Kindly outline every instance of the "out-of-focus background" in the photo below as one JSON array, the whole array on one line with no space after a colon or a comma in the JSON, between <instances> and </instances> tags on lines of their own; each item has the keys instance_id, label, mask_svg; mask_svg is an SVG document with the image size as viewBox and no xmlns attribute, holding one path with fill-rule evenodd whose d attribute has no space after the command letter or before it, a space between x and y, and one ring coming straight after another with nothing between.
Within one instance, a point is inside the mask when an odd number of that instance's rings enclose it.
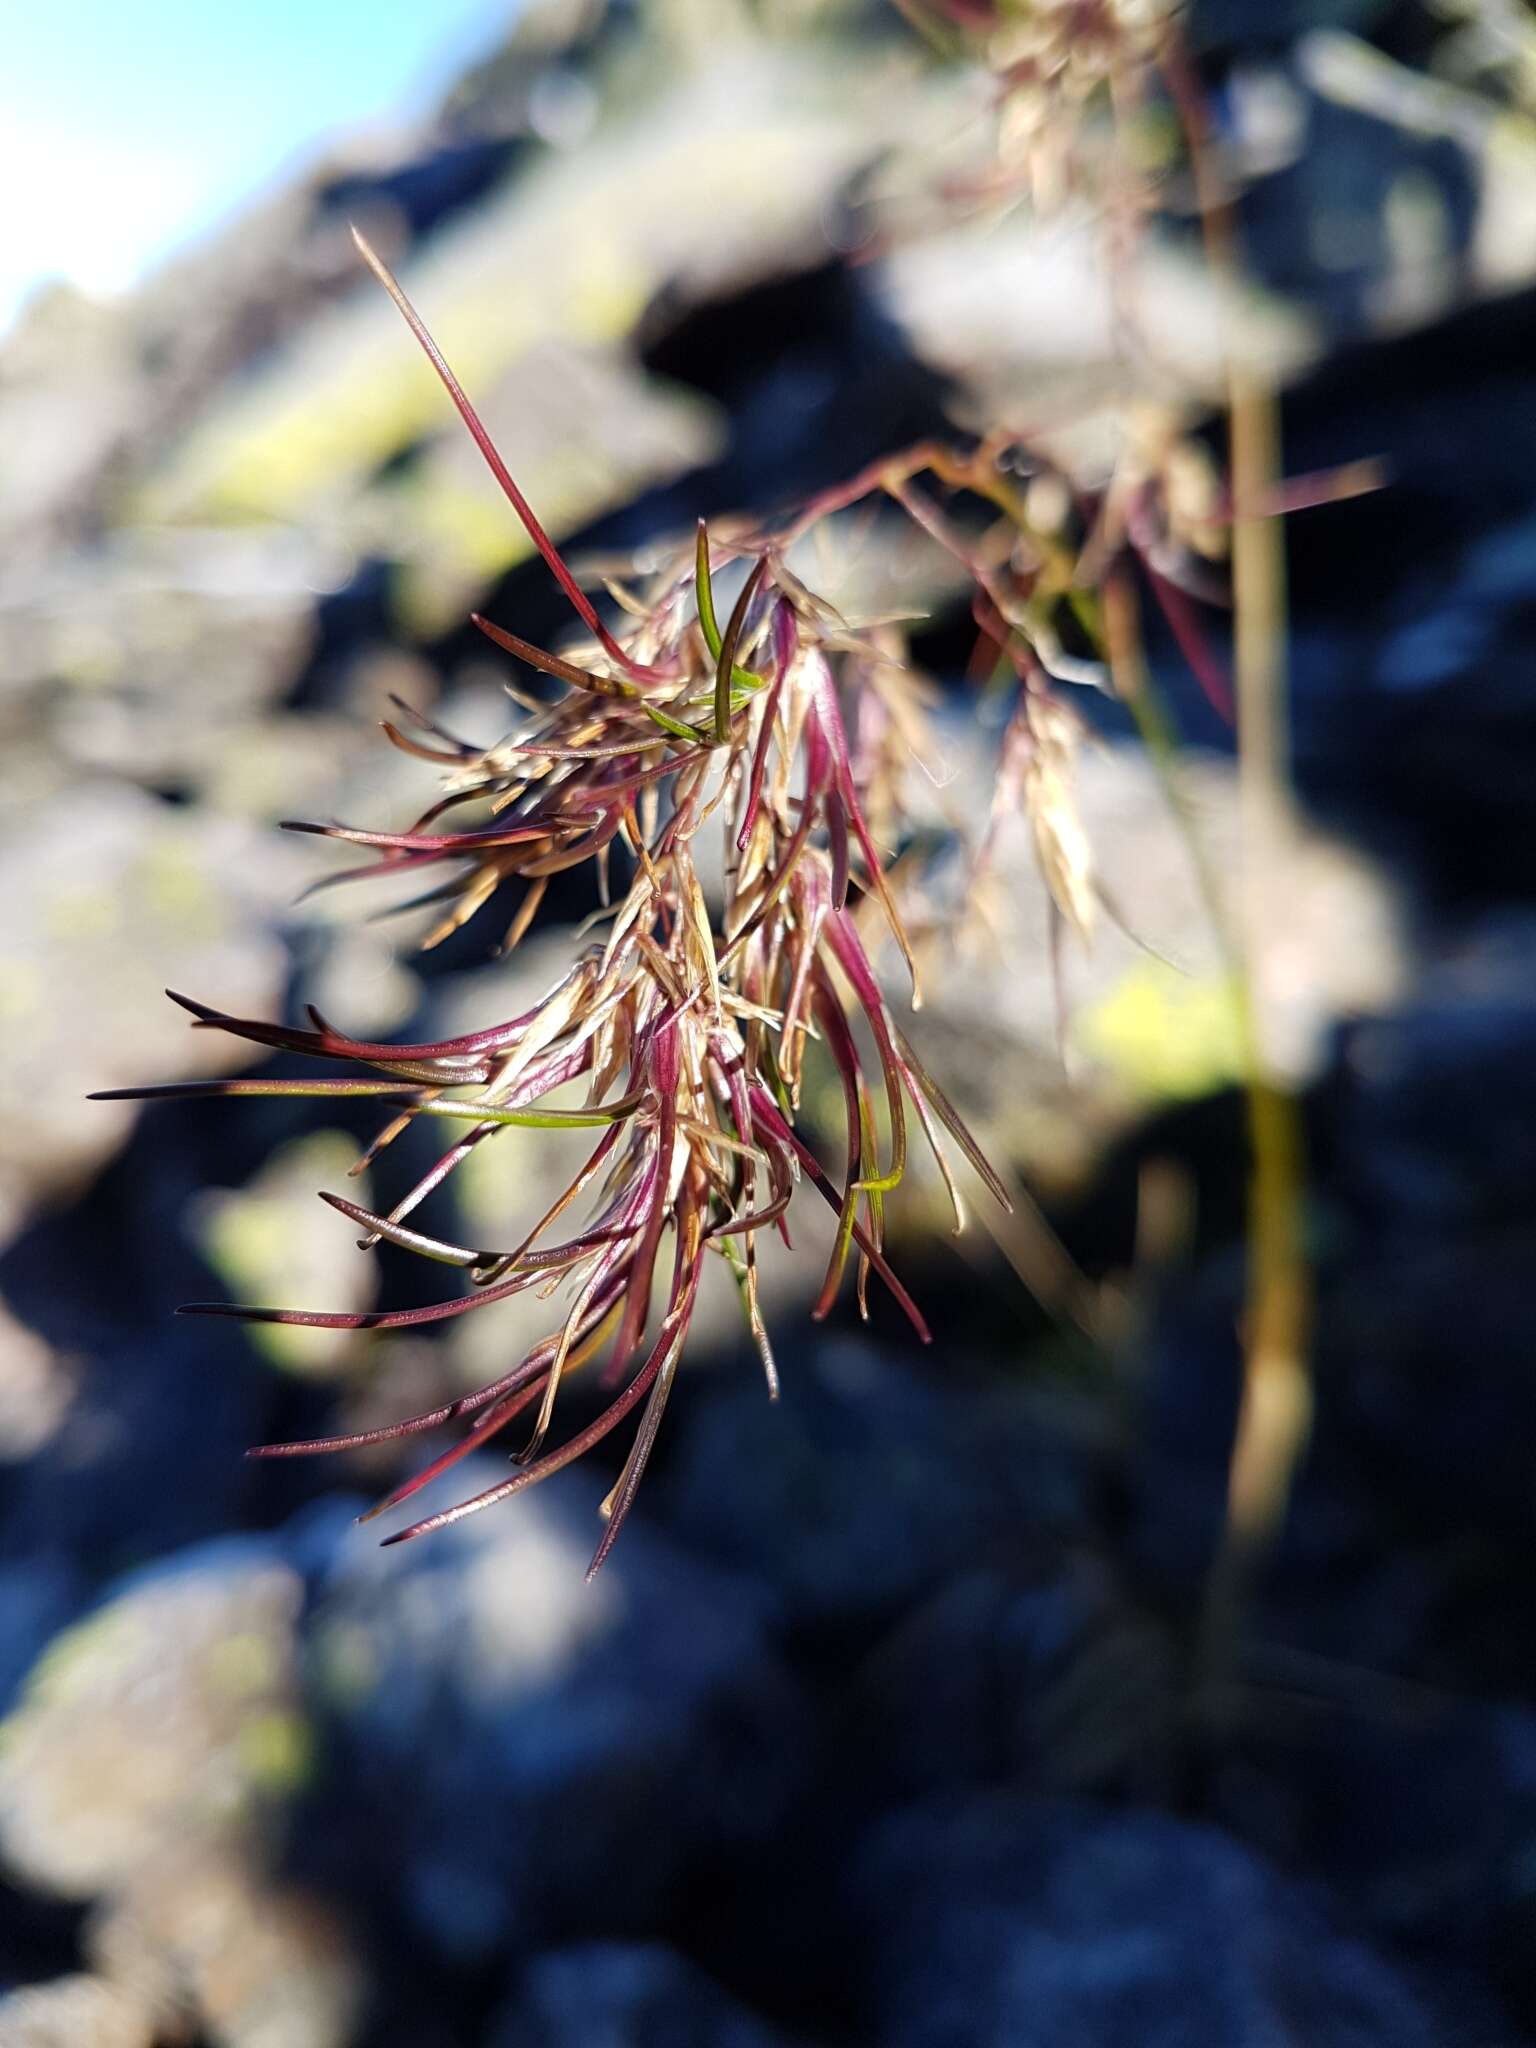
<instances>
[{"instance_id":1,"label":"out-of-focus background","mask_svg":"<svg viewBox=\"0 0 1536 2048\"><path fill-rule=\"evenodd\" d=\"M362 1256L313 1190L339 1186L367 1126L304 1103L86 1104L86 1090L228 1070L235 1047L190 1032L165 983L245 1016L325 1011L359 1034L429 1037L514 1013L550 981L587 900L573 884L510 962L485 918L427 956L339 899L294 900L335 862L280 817L405 823L431 789L375 729L398 692L487 743L506 721L502 665L465 624L476 606L546 645L565 630L559 599L348 236L363 225L424 308L546 524L579 556L630 556L718 514L780 511L920 437L1022 423L1090 466L1105 420L1194 420L1216 390L1223 313L1176 219L1150 229L1134 260L1136 309L1162 360L1151 398L1127 373L1103 205L978 209L945 197L992 116L985 81L876 0L636 0L203 8L38 8L6 27L0 141L0 2044L33 2048L619 2048L619 2044L1488 2048L1536 2033L1536 1385L1536 39L1521 0L1196 0L1183 25L1243 227L1248 345L1282 383L1286 473L1381 459L1383 490L1295 515L1288 532L1292 746L1305 819L1268 916L1280 972L1272 1051L1306 1106L1308 1239L1318 1278L1315 1430L1283 1535L1215 1683L1205 1627L1237 1397L1244 1256L1244 1125L1218 956L1151 768L1111 708L1082 764L1084 817L1123 925L1066 954L1068 1059L1058 1046L1046 896L1023 823L1005 832L978 920L929 949L928 1061L1043 1212L953 1244L919 1195L891 1225L939 1341L917 1357L893 1323L812 1325L798 1267L769 1296L785 1390L773 1408L728 1316L706 1317L635 1516L597 1584L581 1581L609 1473L590 1465L424 1544L382 1553L354 1515L411 1466L398 1452L252 1466L247 1444L387 1422L503 1368L529 1336L515 1305L423 1337L333 1338L171 1318L189 1296L394 1307L422 1297L419 1267ZM967 599L910 527L877 519L807 568L927 615L915 652L944 687L934 833L983 814L996 724L966 707ZM1152 642L1213 861L1238 859L1230 745L1171 646ZM559 1137L517 1132L453 1196L468 1241L499 1243ZM379 1196L427 1161L409 1136L376 1169Z\"/></svg>"}]
</instances>

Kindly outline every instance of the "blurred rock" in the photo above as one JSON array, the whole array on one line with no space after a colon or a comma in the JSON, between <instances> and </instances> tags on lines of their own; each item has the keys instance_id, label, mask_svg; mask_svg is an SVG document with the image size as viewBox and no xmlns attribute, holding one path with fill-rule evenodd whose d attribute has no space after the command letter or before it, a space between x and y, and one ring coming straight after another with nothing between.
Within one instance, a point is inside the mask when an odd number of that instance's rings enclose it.
<instances>
[{"instance_id":1,"label":"blurred rock","mask_svg":"<svg viewBox=\"0 0 1536 2048\"><path fill-rule=\"evenodd\" d=\"M983 1148L1057 1190L1079 1184L1108 1141L1153 1103L1210 1095L1240 1078L1242 1061L1227 972L1187 842L1142 747L1089 741L1079 755L1077 797L1082 827L1113 915L1101 915L1090 944L1069 930L1061 939L1060 1001L1066 1016L1065 1057L1051 953L1050 900L1024 816L1003 822L991 871L973 895L963 861L938 878L915 924L931 933L923 946L924 1007L901 1023L929 1067L974 1126ZM1334 1019L1386 1006L1401 985L1404 967L1397 903L1384 872L1339 841L1300 824L1281 871L1266 878L1262 907L1272 998L1266 1011L1266 1047L1276 1071L1300 1085L1320 1070ZM1230 918L1242 887L1236 777L1226 760L1191 750L1181 761L1177 780ZM980 736L955 729L944 734L953 782L928 800L974 840L992 799ZM881 947L888 987L900 1000L901 966L889 944Z\"/></svg>"},{"instance_id":2,"label":"blurred rock","mask_svg":"<svg viewBox=\"0 0 1536 2048\"><path fill-rule=\"evenodd\" d=\"M1246 67L1234 104L1237 147L1252 150L1242 110L1288 89L1295 101L1289 152L1255 137L1262 168L1244 203L1245 248L1253 267L1288 298L1323 312L1333 336L1413 326L1475 296L1527 285L1536 271L1536 121L1511 92L1455 78L1454 34L1404 64L1389 32L1373 43L1338 26L1319 24L1273 69Z\"/></svg>"},{"instance_id":3,"label":"blurred rock","mask_svg":"<svg viewBox=\"0 0 1536 2048\"><path fill-rule=\"evenodd\" d=\"M1236 344L1246 358L1279 379L1297 373L1315 353L1306 322L1281 302L1219 289L1179 252L1148 240L1118 279L1104 262L1101 215L1086 202L1042 219L1023 207L1004 220L958 227L948 219L940 232L898 243L881 275L881 296L923 360L955 380L966 424L982 432L999 420L1031 422L1030 440L1092 477L1104 476L1123 442L1123 423L1116 415L1133 389L1146 386L1129 372L1117 329L1117 289L1133 300L1166 394L1191 402L1213 402L1220 393L1224 347Z\"/></svg>"},{"instance_id":4,"label":"blurred rock","mask_svg":"<svg viewBox=\"0 0 1536 2048\"><path fill-rule=\"evenodd\" d=\"M1221 1760L1213 1784L1212 1817L1285 1867L1303 1869L1329 1887L1377 1941L1395 1942L1424 1959L1459 1956L1497 1977L1519 1978L1528 1997L1536 1981L1528 1944L1536 1902L1530 1863L1536 1843L1536 1716L1512 1707L1462 1699L1348 1663L1314 1666L1276 1651L1250 1699L1245 1729Z\"/></svg>"},{"instance_id":5,"label":"blurred rock","mask_svg":"<svg viewBox=\"0 0 1536 2048\"><path fill-rule=\"evenodd\" d=\"M1341 1035L1338 1063L1327 1090L1328 1187L1337 1207L1333 1256L1325 1260L1320 1383L1331 1420L1358 1462L1359 1486L1425 1536L1477 1538L1495 1546L1509 1605L1502 1630L1474 1584L1489 1571L1473 1567L1457 1600L1470 1627L1513 1648L1524 1636L1514 1619L1530 1596L1528 1555L1536 1507L1522 1445L1536 1425L1536 1402L1526 1364L1536 1329L1523 1281L1533 1226L1532 1076L1536 1071L1536 920L1528 909L1511 907L1467 920L1429 939L1412 992L1393 1014L1361 1022Z\"/></svg>"},{"instance_id":6,"label":"blurred rock","mask_svg":"<svg viewBox=\"0 0 1536 2048\"><path fill-rule=\"evenodd\" d=\"M184 785L218 748L235 722L276 708L299 675L310 646L316 589L346 572L346 557L330 542L279 531L138 529L118 529L84 555L58 557L26 576L12 564L0 578L0 726L10 747L34 745L62 771L86 776L116 772L152 785Z\"/></svg>"},{"instance_id":7,"label":"blurred rock","mask_svg":"<svg viewBox=\"0 0 1536 2048\"><path fill-rule=\"evenodd\" d=\"M675 1907L681 1874L701 1861L751 1855L781 1822L801 1751L801 1710L794 1689L764 1639L761 1600L747 1584L698 1561L641 1524L629 1528L594 1585L581 1578L599 1533L597 1475L587 1469L404 1550L379 1551L368 1532L345 1544L318 1595L307 1651L330 1764L309 1841L322 1883L384 1898L417 1939L462 1966L499 1954L513 1929L519 1940L657 1929ZM481 1456L462 1465L448 1484L466 1496L505 1476L506 1465Z\"/></svg>"},{"instance_id":8,"label":"blurred rock","mask_svg":"<svg viewBox=\"0 0 1536 2048\"><path fill-rule=\"evenodd\" d=\"M850 1885L863 1931L868 2008L880 2048L962 2048L1007 2041L1168 2048L1218 2041L1226 2048L1262 2048L1279 2039L1303 2040L1316 2048L1428 2048L1442 2038L1402 1981L1363 1944L1330 1926L1301 1891L1221 1834L1154 1813L994 1797L929 1803L892 1818L857 1861Z\"/></svg>"},{"instance_id":9,"label":"blurred rock","mask_svg":"<svg viewBox=\"0 0 1536 2048\"><path fill-rule=\"evenodd\" d=\"M331 1190L367 1208L372 1203L368 1180L348 1178L359 1150L345 1132L319 1129L278 1149L248 1183L239 1189L211 1190L194 1206L193 1231L233 1301L356 1312L374 1305L378 1279L377 1261L357 1251L357 1226L331 1210L319 1214L318 1190ZM362 1333L256 1323L249 1334L256 1348L282 1370L335 1376L357 1361L369 1342Z\"/></svg>"},{"instance_id":10,"label":"blurred rock","mask_svg":"<svg viewBox=\"0 0 1536 2048\"><path fill-rule=\"evenodd\" d=\"M111 1576L183 1545L240 1526L255 1491L253 1469L244 1462L244 1450L272 1434L276 1376L239 1336L208 1335L190 1319L160 1335L156 1329L134 1328L113 1332L88 1316L73 1399L52 1437L31 1459L12 1468L0 1500L0 1529L6 1550L19 1558L66 1560L97 1588ZM150 1303L135 1304L136 1313L168 1321L175 1278ZM170 1245L166 1257L173 1276L183 1257Z\"/></svg>"},{"instance_id":11,"label":"blurred rock","mask_svg":"<svg viewBox=\"0 0 1536 2048\"><path fill-rule=\"evenodd\" d=\"M127 1890L96 1914L85 1942L96 1970L155 2016L156 2038L177 2039L193 2033L219 2048L348 2048L361 1991L358 1970L338 1930L317 1903L275 1882L226 1852L172 1851L136 1872Z\"/></svg>"},{"instance_id":12,"label":"blurred rock","mask_svg":"<svg viewBox=\"0 0 1536 2048\"><path fill-rule=\"evenodd\" d=\"M784 2038L734 2001L691 1962L662 1945L590 1943L542 1954L529 1965L507 2003L505 2017L495 2024L484 2048L775 2048Z\"/></svg>"},{"instance_id":13,"label":"blurred rock","mask_svg":"<svg viewBox=\"0 0 1536 2048\"><path fill-rule=\"evenodd\" d=\"M1526 831L1526 766L1536 739L1536 698L1530 683L1536 651L1536 493L1526 455L1536 290L1527 289L1399 336L1339 352L1284 400L1287 463L1295 472L1368 458L1381 462L1386 484L1376 493L1304 514L1288 524L1295 768L1302 793L1323 815L1391 860L1397 875L1445 905L1530 901L1536 890L1536 859Z\"/></svg>"},{"instance_id":14,"label":"blurred rock","mask_svg":"<svg viewBox=\"0 0 1536 2048\"><path fill-rule=\"evenodd\" d=\"M668 1421L674 1464L657 1489L656 1507L688 1546L761 1579L779 1615L807 1628L881 1614L919 1598L959 1569L1017 1556L1021 1545L1070 1523L1082 1509L1086 1474L1053 1418L1028 1406L1015 1389L971 1387L962 1399L867 1340L815 1338L798 1349L787 1331L780 1343L781 1397L769 1407L759 1379L744 1372L729 1388L689 1403L685 1385Z\"/></svg>"},{"instance_id":15,"label":"blurred rock","mask_svg":"<svg viewBox=\"0 0 1536 2048\"><path fill-rule=\"evenodd\" d=\"M909 1610L860 1665L841 1705L849 1726L859 1732L844 1769L855 1778L869 1773L880 1805L900 1803L943 1786L1010 1784L1061 1792L1133 1788L1145 1794L1166 1783L1178 1736L1180 1674L1174 1644L1149 1612L1139 1613L1099 1559L1045 1553L1032 1574L1019 1567L961 1571Z\"/></svg>"},{"instance_id":16,"label":"blurred rock","mask_svg":"<svg viewBox=\"0 0 1536 2048\"><path fill-rule=\"evenodd\" d=\"M0 1995L0 2048L155 2048L159 2038L151 2012L122 1987L83 1973Z\"/></svg>"},{"instance_id":17,"label":"blurred rock","mask_svg":"<svg viewBox=\"0 0 1536 2048\"><path fill-rule=\"evenodd\" d=\"M1333 1093L1335 1175L1342 1191L1363 1219L1401 1242L1421 1239L1427 1252L1448 1233L1477 1232L1529 1218L1536 1167L1536 914L1510 907L1479 917L1425 947L1412 990L1391 1013L1359 1021L1342 1035L1340 1075Z\"/></svg>"},{"instance_id":18,"label":"blurred rock","mask_svg":"<svg viewBox=\"0 0 1536 2048\"><path fill-rule=\"evenodd\" d=\"M0 1857L11 1872L39 1890L78 1900L121 1889L165 1850L240 1839L251 1829L265 1800L290 1792L303 1764L304 1731L295 1689L294 1632L302 1590L298 1577L262 1546L234 1540L180 1557L129 1582L90 1616L57 1638L33 1672L7 1723L0 1758Z\"/></svg>"},{"instance_id":19,"label":"blurred rock","mask_svg":"<svg viewBox=\"0 0 1536 2048\"><path fill-rule=\"evenodd\" d=\"M895 130L902 97L917 89L910 73L731 37L712 46L708 79L687 64L647 80L644 105L601 125L580 151L537 150L516 180L489 191L455 228L403 262L404 275L545 521L560 533L634 497L642 483L704 458L714 431L698 402L646 386L626 363L622 345L649 296L671 279L693 294L824 250L823 209L842 181ZM149 523L258 517L324 525L363 554L399 555L401 530L414 531L407 562L414 603L445 623L466 571L484 575L528 554L529 544L461 444L462 434L387 303L353 260L356 286L222 398L205 404L165 456L142 465L137 511ZM400 256L398 208L384 205L376 232L387 255ZM692 222L701 180L709 181L712 234L701 242ZM745 132L732 114L737 82L750 90L758 116ZM512 274L540 280L537 293L502 291L493 281ZM623 232L616 236L610 218L612 192L625 191Z\"/></svg>"},{"instance_id":20,"label":"blurred rock","mask_svg":"<svg viewBox=\"0 0 1536 2048\"><path fill-rule=\"evenodd\" d=\"M166 984L218 991L219 1000L238 1014L263 1014L279 1004L287 960L271 926L275 910L295 888L293 852L228 821L176 811L118 783L88 783L76 789L66 830L52 802L12 805L0 841L0 886L6 898L8 967L0 1023L0 1240L11 1235L29 1203L70 1190L115 1149L137 1112L133 1105L88 1103L87 1090L228 1070L242 1063L236 1043L187 1029L188 1021L161 993Z\"/></svg>"},{"instance_id":21,"label":"blurred rock","mask_svg":"<svg viewBox=\"0 0 1536 2048\"><path fill-rule=\"evenodd\" d=\"M0 526L9 548L36 550L35 560L69 528L78 533L103 477L129 437L142 386L131 337L119 313L69 286L59 284L35 294L12 329L0 339L0 362L4 369L4 419L10 456L0 486Z\"/></svg>"},{"instance_id":22,"label":"blurred rock","mask_svg":"<svg viewBox=\"0 0 1536 2048\"><path fill-rule=\"evenodd\" d=\"M0 1466L26 1459L39 1450L56 1432L75 1392L75 1374L68 1361L12 1316L5 1302L0 1297Z\"/></svg>"}]
</instances>

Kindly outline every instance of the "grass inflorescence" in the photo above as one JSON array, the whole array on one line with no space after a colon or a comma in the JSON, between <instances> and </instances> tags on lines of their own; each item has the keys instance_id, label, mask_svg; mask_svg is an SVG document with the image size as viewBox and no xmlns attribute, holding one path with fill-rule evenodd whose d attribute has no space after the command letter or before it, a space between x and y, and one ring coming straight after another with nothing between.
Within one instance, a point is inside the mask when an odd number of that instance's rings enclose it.
<instances>
[{"instance_id":1,"label":"grass inflorescence","mask_svg":"<svg viewBox=\"0 0 1536 2048\"><path fill-rule=\"evenodd\" d=\"M1204 622L1231 602L1223 565L1233 531L1268 530L1277 514L1375 486L1370 466L1289 481L1258 467L1227 484L1175 405L1134 408L1109 474L1073 480L1003 426L960 448L930 441L889 455L814 500L780 530L699 531L638 583L608 581L611 625L538 520L415 307L361 235L358 249L399 309L573 612L583 638L556 653L476 615L490 643L541 678L536 695L507 678L522 721L494 746L478 748L403 703L385 736L441 775L440 796L405 832L293 821L368 856L316 886L384 876L426 885L404 907L435 907L430 946L515 889L507 949L531 928L554 875L591 863L604 901L554 988L524 1013L455 1039L396 1045L352 1039L312 1010L307 1030L239 1018L179 996L196 1026L349 1067L366 1078L192 1082L116 1093L374 1098L388 1115L363 1164L421 1119L456 1127L436 1163L384 1214L325 1195L364 1235L462 1270L468 1292L415 1310L347 1313L196 1303L183 1312L340 1329L396 1330L466 1315L528 1290L562 1302L551 1330L496 1381L431 1411L361 1434L261 1448L255 1456L304 1456L464 1425L459 1440L379 1505L397 1508L472 1450L525 1419L512 1476L387 1538L413 1538L535 1484L635 1417L594 1570L629 1513L671 1392L711 1256L732 1275L771 1391L778 1376L759 1300L759 1246L812 1188L836 1221L815 1315L828 1314L851 1268L861 1311L878 1283L927 1342L930 1329L885 1256L885 1204L906 1175L912 1124L937 1160L960 1229L965 1211L946 1147L953 1144L1005 1208L1004 1187L902 1031L875 970L882 925L904 959L917 1006L917 964L881 845L901 840L907 820L898 761L922 748L923 699L881 625L854 626L803 584L787 557L806 532L863 502L883 497L953 563L971 594L974 681L1012 693L977 851L979 873L1005 818L1026 818L1051 905L1054 938L1116 917L1076 806L1077 685L1120 694L1140 721L1184 832L1165 714L1143 670L1136 617L1143 599L1156 608L1210 704L1230 719L1236 697L1223 642ZM1177 114L1188 163L1202 172L1201 126L1170 10L1157 0L1005 6L990 0L906 0L905 11L971 52L993 81L999 118L993 175L950 196L963 207L1007 208L1050 195L1098 119L1129 135L1148 111ZM458 1245L420 1228L422 1205L476 1149L515 1126L587 1129L592 1150L518 1244ZM809 1144L800 1108L808 1048L814 1040L840 1076L846 1135L840 1172ZM1123 257L1157 182L1117 147L1105 194ZM595 1420L562 1439L557 1424L563 1380L592 1362L610 1398ZM1239 590L1238 682L1252 670L1253 594ZM1195 181L1218 266L1224 207ZM1279 1103L1254 1049L1250 1085L1255 1101ZM1295 1211L1291 1179L1263 1214Z\"/></svg>"},{"instance_id":2,"label":"grass inflorescence","mask_svg":"<svg viewBox=\"0 0 1536 2048\"><path fill-rule=\"evenodd\" d=\"M364 254L401 309L592 641L552 655L485 619L475 621L496 646L560 686L552 703L515 692L527 715L505 740L477 749L406 706L384 729L393 744L442 771L444 794L405 832L293 821L292 827L365 849L368 860L327 879L398 877L428 884L413 901L442 909L428 942L456 928L509 883L522 889L506 943L524 935L554 874L596 862L607 895L617 851L628 875L555 987L527 1011L461 1037L409 1045L355 1040L311 1009L308 1029L237 1017L179 995L196 1026L346 1067L369 1078L191 1082L115 1094L373 1098L388 1116L365 1156L371 1161L418 1118L457 1126L441 1158L384 1214L327 1194L364 1236L462 1269L470 1291L414 1310L347 1313L192 1302L180 1312L334 1329L404 1329L469 1314L531 1289L563 1295L563 1312L547 1336L496 1381L437 1409L361 1435L260 1447L255 1456L300 1456L465 1424L458 1441L379 1504L392 1509L522 1417L526 1433L510 1477L387 1538L398 1543L535 1485L637 1415L629 1456L609 1497L594 1569L603 1561L634 1499L676 1377L708 1258L721 1258L734 1277L771 1391L778 1376L758 1297L759 1238L788 1231L790 1205L809 1187L836 1219L816 1316L829 1312L851 1265L862 1308L872 1281L887 1289L923 1342L929 1326L884 1255L884 1201L904 1179L912 1119L939 1160L960 1226L964 1207L943 1147L947 1134L1005 1206L1003 1186L894 1020L855 909L868 903L889 926L917 984L912 952L861 799L866 777L845 717L845 697L875 665L841 618L806 592L771 542L717 547L704 526L641 598L621 590L627 628L622 639L605 624L506 471L477 414L399 286L359 237ZM421 1205L477 1147L514 1126L587 1128L596 1142L520 1244L488 1248L447 1242L417 1227ZM847 1120L844 1172L829 1172L797 1127L807 1044L818 1039L840 1074ZM563 1378L598 1357L611 1401L583 1430L556 1441ZM711 825L724 834L723 900L712 914L701 872L700 835ZM729 558L746 571L723 623L714 587ZM584 1100L550 1102L577 1083Z\"/></svg>"}]
</instances>

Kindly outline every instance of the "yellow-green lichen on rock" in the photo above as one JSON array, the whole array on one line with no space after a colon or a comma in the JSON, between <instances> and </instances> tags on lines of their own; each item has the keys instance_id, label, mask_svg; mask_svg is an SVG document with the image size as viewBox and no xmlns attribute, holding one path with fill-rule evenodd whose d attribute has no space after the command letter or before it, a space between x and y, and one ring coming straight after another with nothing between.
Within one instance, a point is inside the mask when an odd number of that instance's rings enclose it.
<instances>
[{"instance_id":1,"label":"yellow-green lichen on rock","mask_svg":"<svg viewBox=\"0 0 1536 2048\"><path fill-rule=\"evenodd\" d=\"M206 1256L234 1299L246 1302L352 1311L370 1306L377 1282L374 1260L356 1250L356 1228L317 1201L316 1188L329 1188L367 1206L367 1181L347 1178L357 1156L357 1144L342 1131L322 1128L279 1147L245 1187L206 1194L194 1205L194 1230ZM309 1374L339 1372L358 1351L355 1333L256 1322L248 1327L251 1340L266 1357L285 1370Z\"/></svg>"},{"instance_id":2,"label":"yellow-green lichen on rock","mask_svg":"<svg viewBox=\"0 0 1536 2048\"><path fill-rule=\"evenodd\" d=\"M0 1862L31 1886L65 1898L86 1899L124 1884L163 1850L191 1842L229 1842L247 1835L258 1807L296 1782L293 1772L273 1774L271 1744L250 1733L300 1714L293 1639L304 1592L296 1572L269 1557L194 1565L128 1586L103 1607L59 1636L33 1668L15 1709L0 1727ZM300 1745L290 1737L286 1754L296 1757Z\"/></svg>"},{"instance_id":3,"label":"yellow-green lichen on rock","mask_svg":"<svg viewBox=\"0 0 1536 2048\"><path fill-rule=\"evenodd\" d=\"M1142 959L1133 964L1108 992L1076 1017L1073 1040L1137 1096L1150 1100L1194 1098L1217 1091L1242 1079L1243 1063L1237 991L1229 977L1218 974L1186 975L1160 960Z\"/></svg>"}]
</instances>

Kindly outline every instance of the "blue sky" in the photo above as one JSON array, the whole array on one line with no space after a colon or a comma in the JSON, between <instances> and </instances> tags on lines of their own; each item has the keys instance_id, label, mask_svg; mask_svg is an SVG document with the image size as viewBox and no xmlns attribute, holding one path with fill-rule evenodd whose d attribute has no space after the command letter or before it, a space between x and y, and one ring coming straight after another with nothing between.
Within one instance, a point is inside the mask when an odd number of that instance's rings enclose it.
<instances>
[{"instance_id":1,"label":"blue sky","mask_svg":"<svg viewBox=\"0 0 1536 2048\"><path fill-rule=\"evenodd\" d=\"M0 91L0 330L33 287L48 276L63 276L98 294L122 290L160 257L315 152L327 136L420 106L510 18L511 0L130 0L24 0L6 15Z\"/></svg>"}]
</instances>

